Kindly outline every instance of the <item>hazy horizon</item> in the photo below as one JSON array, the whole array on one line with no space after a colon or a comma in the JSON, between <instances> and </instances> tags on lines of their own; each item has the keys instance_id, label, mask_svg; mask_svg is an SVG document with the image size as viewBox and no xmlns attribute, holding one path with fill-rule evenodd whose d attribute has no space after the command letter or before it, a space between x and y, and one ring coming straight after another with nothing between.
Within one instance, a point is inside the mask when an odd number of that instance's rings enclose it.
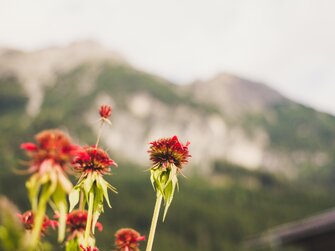
<instances>
[{"instance_id":1,"label":"hazy horizon","mask_svg":"<svg viewBox=\"0 0 335 251\"><path fill-rule=\"evenodd\" d=\"M207 79L221 72L231 73L251 80L267 84L290 98L320 110L335 114L335 104L333 96L335 92L335 33L332 28L335 18L332 12L335 2L329 0L281 1L258 0L250 2L241 0L233 1L205 0L193 1L158 1L150 0L138 1L100 0L95 2L79 0L44 1L40 0L29 2L17 0L0 0L0 46L8 46L25 50L33 50L50 46L63 46L75 41L86 40L94 40L124 56L130 63L139 68L156 74L178 83L190 82L196 79Z\"/></svg>"}]
</instances>

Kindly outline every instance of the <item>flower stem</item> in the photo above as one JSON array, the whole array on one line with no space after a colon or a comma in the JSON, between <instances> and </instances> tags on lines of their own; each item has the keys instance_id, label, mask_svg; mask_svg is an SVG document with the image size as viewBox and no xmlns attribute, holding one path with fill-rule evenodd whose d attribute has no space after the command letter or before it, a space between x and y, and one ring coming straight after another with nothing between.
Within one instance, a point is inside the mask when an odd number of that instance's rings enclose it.
<instances>
[{"instance_id":1,"label":"flower stem","mask_svg":"<svg viewBox=\"0 0 335 251\"><path fill-rule=\"evenodd\" d=\"M40 239L41 232L42 226L44 219L46 210L47 202L49 198L49 194L48 194L46 189L43 189L40 200L38 204L37 212L34 212L34 223L32 231L30 246L30 251L35 251L37 246L38 246Z\"/></svg>"},{"instance_id":2,"label":"flower stem","mask_svg":"<svg viewBox=\"0 0 335 251\"><path fill-rule=\"evenodd\" d=\"M96 147L98 147L99 142L101 135L104 122L102 119L99 129L98 134L98 135L96 143Z\"/></svg>"},{"instance_id":3,"label":"flower stem","mask_svg":"<svg viewBox=\"0 0 335 251\"><path fill-rule=\"evenodd\" d=\"M78 206L79 210L83 211L84 209L84 192L82 191L80 191L80 194L79 207Z\"/></svg>"},{"instance_id":4,"label":"flower stem","mask_svg":"<svg viewBox=\"0 0 335 251\"><path fill-rule=\"evenodd\" d=\"M91 191L89 193L89 199L88 210L88 214L87 219L85 232L84 239L84 244L86 248L88 245L88 240L91 232L92 222L93 215L94 197L94 193L92 188Z\"/></svg>"},{"instance_id":5,"label":"flower stem","mask_svg":"<svg viewBox=\"0 0 335 251\"><path fill-rule=\"evenodd\" d=\"M158 191L157 194L155 206L151 224L150 231L147 244L146 251L151 251L152 249L154 239L157 223L160 210L162 200L162 196Z\"/></svg>"},{"instance_id":6,"label":"flower stem","mask_svg":"<svg viewBox=\"0 0 335 251\"><path fill-rule=\"evenodd\" d=\"M59 213L58 230L58 242L62 242L63 241L65 237L66 225L66 221L67 205L64 203L60 203L59 206Z\"/></svg>"}]
</instances>

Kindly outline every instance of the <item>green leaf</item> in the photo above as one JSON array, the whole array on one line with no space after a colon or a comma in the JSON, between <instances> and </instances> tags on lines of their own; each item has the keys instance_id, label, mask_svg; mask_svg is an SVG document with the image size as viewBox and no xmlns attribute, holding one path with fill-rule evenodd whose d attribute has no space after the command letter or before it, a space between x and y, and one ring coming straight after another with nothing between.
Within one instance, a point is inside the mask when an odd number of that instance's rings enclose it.
<instances>
[{"instance_id":1,"label":"green leaf","mask_svg":"<svg viewBox=\"0 0 335 251\"><path fill-rule=\"evenodd\" d=\"M164 195L163 199L164 197L165 207L163 216L163 220L164 222L167 213L172 201L173 197L174 187L172 182L169 182L169 183L164 191Z\"/></svg>"},{"instance_id":2,"label":"green leaf","mask_svg":"<svg viewBox=\"0 0 335 251\"><path fill-rule=\"evenodd\" d=\"M32 210L35 211L37 210L38 202L38 195L40 190L41 184L39 181L38 176L38 174L35 174L30 177L30 179L26 182L26 186L28 190L28 194L30 202L32 206Z\"/></svg>"},{"instance_id":3,"label":"green leaf","mask_svg":"<svg viewBox=\"0 0 335 251\"><path fill-rule=\"evenodd\" d=\"M109 200L108 191L108 184L101 176L96 180L100 182L97 183L98 190L101 190L98 192L102 193L100 192L102 191L103 196L106 200L109 207L111 208L111 205Z\"/></svg>"},{"instance_id":4,"label":"green leaf","mask_svg":"<svg viewBox=\"0 0 335 251\"><path fill-rule=\"evenodd\" d=\"M88 194L90 191L94 182L96 179L95 175L91 173L82 181L82 186L85 193L85 194L89 195Z\"/></svg>"},{"instance_id":5,"label":"green leaf","mask_svg":"<svg viewBox=\"0 0 335 251\"><path fill-rule=\"evenodd\" d=\"M67 194L72 190L73 186L71 182L67 176L65 174L62 169L58 168L59 169L56 169L58 181L59 184L62 188Z\"/></svg>"},{"instance_id":6,"label":"green leaf","mask_svg":"<svg viewBox=\"0 0 335 251\"><path fill-rule=\"evenodd\" d=\"M176 186L178 186L177 169L178 168L174 165L171 165L171 167L170 171L168 175L168 178L165 184L163 196L165 207L163 217L163 221L164 221L167 214L169 208L172 202Z\"/></svg>"},{"instance_id":7,"label":"green leaf","mask_svg":"<svg viewBox=\"0 0 335 251\"><path fill-rule=\"evenodd\" d=\"M61 242L63 241L65 237L66 225L67 204L66 195L66 190L65 192L61 184L59 184L56 189L53 195L53 200L54 202L59 215L58 224L58 241Z\"/></svg>"},{"instance_id":8,"label":"green leaf","mask_svg":"<svg viewBox=\"0 0 335 251\"><path fill-rule=\"evenodd\" d=\"M156 190L155 182L154 173L155 171L154 170L150 170L151 173L150 178L152 186L154 190L155 192Z\"/></svg>"},{"instance_id":9,"label":"green leaf","mask_svg":"<svg viewBox=\"0 0 335 251\"><path fill-rule=\"evenodd\" d=\"M67 241L65 247L66 245L66 251L77 251L81 250L79 246L79 243L77 238L72 239Z\"/></svg>"},{"instance_id":10,"label":"green leaf","mask_svg":"<svg viewBox=\"0 0 335 251\"><path fill-rule=\"evenodd\" d=\"M104 209L103 208L103 198L104 196L102 191L100 190L102 189L96 189L95 193L94 204L93 217L92 222L92 226L91 230L94 235L95 231L95 228L97 221Z\"/></svg>"},{"instance_id":11,"label":"green leaf","mask_svg":"<svg viewBox=\"0 0 335 251\"><path fill-rule=\"evenodd\" d=\"M113 186L107 182L106 181L108 188L109 189L113 192L117 194L118 194L117 189Z\"/></svg>"},{"instance_id":12,"label":"green leaf","mask_svg":"<svg viewBox=\"0 0 335 251\"><path fill-rule=\"evenodd\" d=\"M69 211L71 212L78 203L79 202L80 194L80 190L77 186L75 187L74 187L72 191L71 191L69 195L70 209Z\"/></svg>"}]
</instances>

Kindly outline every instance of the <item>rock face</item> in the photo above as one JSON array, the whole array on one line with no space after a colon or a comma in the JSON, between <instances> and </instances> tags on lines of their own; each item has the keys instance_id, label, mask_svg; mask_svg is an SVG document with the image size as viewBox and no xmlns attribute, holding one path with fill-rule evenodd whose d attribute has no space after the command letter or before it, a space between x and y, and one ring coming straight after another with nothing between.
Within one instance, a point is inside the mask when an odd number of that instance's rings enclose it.
<instances>
[{"instance_id":1,"label":"rock face","mask_svg":"<svg viewBox=\"0 0 335 251\"><path fill-rule=\"evenodd\" d=\"M268 107L280 102L284 101L284 97L274 90L262 84L255 83L227 74L220 74L215 77L205 82L197 82L193 84L193 92L196 99L212 103L216 105L225 114L235 117L245 112L264 112Z\"/></svg>"},{"instance_id":2,"label":"rock face","mask_svg":"<svg viewBox=\"0 0 335 251\"><path fill-rule=\"evenodd\" d=\"M182 141L191 141L192 162L202 173L210 172L215 160L224 160L251 169L259 168L293 175L305 166L321 167L330 164L334 149L331 138L335 136L335 120L332 116L320 113L291 101L265 85L248 81L229 74L221 74L207 81L197 82L182 86L175 85L161 78L136 70L117 54L104 49L97 44L85 42L71 45L65 48L51 48L30 53L1 49L0 54L0 80L10 77L21 83L29 98L27 112L38 119L40 114L47 114L46 125L65 126L72 130L79 128L78 121L67 122L74 114L93 130L97 130L97 108L100 104L107 103L113 105L112 128L104 131L104 143L114 151L133 161L148 164L147 155L148 142L157 138L178 135Z\"/></svg>"}]
</instances>

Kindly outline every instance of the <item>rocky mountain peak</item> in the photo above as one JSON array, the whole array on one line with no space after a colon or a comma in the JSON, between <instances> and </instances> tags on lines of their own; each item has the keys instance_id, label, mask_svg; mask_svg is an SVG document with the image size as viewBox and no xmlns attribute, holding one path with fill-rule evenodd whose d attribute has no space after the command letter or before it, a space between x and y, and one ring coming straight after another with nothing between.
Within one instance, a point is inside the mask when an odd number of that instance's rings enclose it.
<instances>
[{"instance_id":1,"label":"rocky mountain peak","mask_svg":"<svg viewBox=\"0 0 335 251\"><path fill-rule=\"evenodd\" d=\"M202 101L212 103L220 107L221 111L225 114L235 117L245 112L262 112L269 106L282 102L285 98L280 94L278 92L263 84L254 82L229 74L222 73L206 81L199 81L193 84L193 93L195 98Z\"/></svg>"}]
</instances>

